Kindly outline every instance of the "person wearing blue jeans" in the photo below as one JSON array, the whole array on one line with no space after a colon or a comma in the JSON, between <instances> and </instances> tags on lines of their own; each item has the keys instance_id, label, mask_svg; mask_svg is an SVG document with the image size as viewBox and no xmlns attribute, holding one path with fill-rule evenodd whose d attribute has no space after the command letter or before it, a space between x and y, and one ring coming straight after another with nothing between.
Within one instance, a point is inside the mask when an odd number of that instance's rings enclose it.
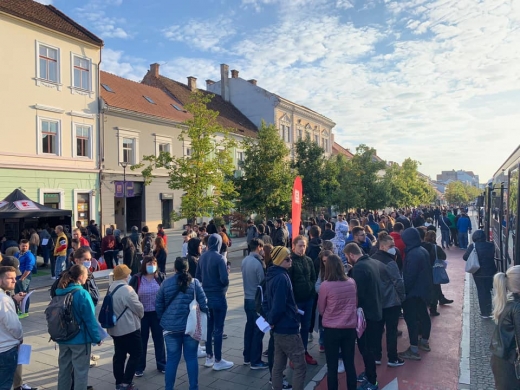
<instances>
[{"instance_id":1,"label":"person wearing blue jeans","mask_svg":"<svg viewBox=\"0 0 520 390\"><path fill-rule=\"evenodd\" d=\"M222 245L222 237L218 234L214 233L208 237L208 249L199 259L195 276L201 282L207 298L207 303L209 310L209 315L207 329L206 352L207 356L205 364L205 367L211 367L217 371L232 368L235 363L221 359L223 330L227 309L226 293L229 285L229 277L226 259L219 253ZM214 337L214 352L212 343Z\"/></svg>"},{"instance_id":2,"label":"person wearing blue jeans","mask_svg":"<svg viewBox=\"0 0 520 390\"><path fill-rule=\"evenodd\" d=\"M165 390L171 390L174 388L176 373L181 358L181 354L183 354L187 370L190 390L198 390L198 373L199 369L198 365L197 352L199 342L188 335L181 333L170 333L165 336L165 341L167 352L165 383Z\"/></svg>"},{"instance_id":3,"label":"person wearing blue jeans","mask_svg":"<svg viewBox=\"0 0 520 390\"><path fill-rule=\"evenodd\" d=\"M305 360L307 364L313 365L317 365L317 361L307 352L310 325L312 314L312 310L316 293L315 288L317 277L313 262L309 257L305 255L306 251L307 241L306 237L302 236L298 236L293 239L293 249L291 254L292 266L288 270L288 274L292 283L293 291L296 302L297 309L303 311L302 315L300 311L300 333L305 351Z\"/></svg>"},{"instance_id":4,"label":"person wearing blue jeans","mask_svg":"<svg viewBox=\"0 0 520 390\"><path fill-rule=\"evenodd\" d=\"M15 256L19 261L20 264L19 267L21 274L17 279L17 281L15 289L15 293L23 292L28 293L31 281L32 271L36 265L36 260L33 254L29 249L30 245L28 240L22 239L19 246L20 250ZM29 309L29 299L27 299L26 307L20 309L27 313Z\"/></svg>"},{"instance_id":5,"label":"person wearing blue jeans","mask_svg":"<svg viewBox=\"0 0 520 390\"><path fill-rule=\"evenodd\" d=\"M470 219L465 212L462 212L462 214L458 220L457 223L458 235L459 241L459 245L460 249L467 249L468 245L468 231L470 235L471 234L472 228L471 221Z\"/></svg>"},{"instance_id":6,"label":"person wearing blue jeans","mask_svg":"<svg viewBox=\"0 0 520 390\"><path fill-rule=\"evenodd\" d=\"M55 263L55 273L54 275L57 279L61 274L66 268L66 260L68 244L68 239L64 232L63 226L59 225L55 227L55 231L57 235L56 244L54 250L54 256L56 256Z\"/></svg>"}]
</instances>

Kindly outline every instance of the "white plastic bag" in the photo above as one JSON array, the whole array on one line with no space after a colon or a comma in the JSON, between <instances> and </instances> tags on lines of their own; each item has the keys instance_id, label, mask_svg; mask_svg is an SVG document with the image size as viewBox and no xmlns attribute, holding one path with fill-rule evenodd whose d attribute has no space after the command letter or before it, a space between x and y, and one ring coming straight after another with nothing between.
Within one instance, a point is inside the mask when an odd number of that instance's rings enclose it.
<instances>
[{"instance_id":1,"label":"white plastic bag","mask_svg":"<svg viewBox=\"0 0 520 390\"><path fill-rule=\"evenodd\" d=\"M473 273L477 272L480 268L480 266L477 251L476 253L476 248L474 247L467 260L465 268L465 271L469 273Z\"/></svg>"},{"instance_id":2,"label":"white plastic bag","mask_svg":"<svg viewBox=\"0 0 520 390\"><path fill-rule=\"evenodd\" d=\"M194 286L194 298L190 304L190 309L187 321L185 334L189 335L194 339L198 341L206 341L207 337L207 317L206 313L201 312L199 305L196 298L196 294L195 285Z\"/></svg>"}]
</instances>

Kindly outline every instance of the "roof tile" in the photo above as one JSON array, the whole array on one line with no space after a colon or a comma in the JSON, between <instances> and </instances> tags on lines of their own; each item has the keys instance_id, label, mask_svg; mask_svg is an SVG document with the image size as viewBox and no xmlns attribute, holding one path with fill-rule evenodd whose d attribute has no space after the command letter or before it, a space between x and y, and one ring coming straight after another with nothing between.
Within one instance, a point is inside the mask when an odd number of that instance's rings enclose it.
<instances>
[{"instance_id":1,"label":"roof tile","mask_svg":"<svg viewBox=\"0 0 520 390\"><path fill-rule=\"evenodd\" d=\"M80 25L63 13L51 5L44 5L38 2L31 0L0 0L0 11L14 16L40 25L65 34L98 46L103 46L103 41L98 37Z\"/></svg>"},{"instance_id":2,"label":"roof tile","mask_svg":"<svg viewBox=\"0 0 520 390\"><path fill-rule=\"evenodd\" d=\"M100 73L100 82L110 87L113 92L108 91L102 87L100 88L101 96L108 106L119 108L147 115L154 116L179 122L183 122L191 118L191 114L187 113L182 105L163 90L130 80L102 71ZM149 103L144 96L149 97L155 104ZM171 105L175 105L181 109L180 111Z\"/></svg>"}]
</instances>

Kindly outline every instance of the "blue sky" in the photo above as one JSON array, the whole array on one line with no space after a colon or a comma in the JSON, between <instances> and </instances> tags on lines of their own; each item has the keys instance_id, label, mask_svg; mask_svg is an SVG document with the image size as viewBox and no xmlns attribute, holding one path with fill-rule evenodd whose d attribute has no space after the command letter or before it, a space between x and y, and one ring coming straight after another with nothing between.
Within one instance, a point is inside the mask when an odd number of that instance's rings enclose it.
<instances>
[{"instance_id":1,"label":"blue sky","mask_svg":"<svg viewBox=\"0 0 520 390\"><path fill-rule=\"evenodd\" d=\"M334 131L337 142L353 150L360 142L375 147L383 159L400 162L408 156L421 162L420 171L433 177L442 170L461 169L472 170L486 181L520 143L520 12L520 2L513 0L163 0L40 0L52 4L105 40L102 69L135 80L141 80L151 63L158 62L164 75L186 83L186 76L197 76L199 87L204 88L206 79L219 79L219 64L224 63L240 71L240 77L257 79L259 86L320 112L337 123Z\"/></svg>"}]
</instances>

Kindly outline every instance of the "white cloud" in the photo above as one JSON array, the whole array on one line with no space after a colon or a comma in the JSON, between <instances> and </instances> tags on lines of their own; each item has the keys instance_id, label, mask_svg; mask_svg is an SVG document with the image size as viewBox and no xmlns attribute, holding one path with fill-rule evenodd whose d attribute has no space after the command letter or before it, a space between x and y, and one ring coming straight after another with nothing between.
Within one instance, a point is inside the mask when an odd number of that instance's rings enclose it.
<instances>
[{"instance_id":1,"label":"white cloud","mask_svg":"<svg viewBox=\"0 0 520 390\"><path fill-rule=\"evenodd\" d=\"M125 18L107 16L106 9L110 6L119 6L123 4L123 0L91 0L80 8L75 9L81 17L91 29L103 39L111 38L128 39L133 37L133 35L126 30L127 22Z\"/></svg>"},{"instance_id":2,"label":"white cloud","mask_svg":"<svg viewBox=\"0 0 520 390\"><path fill-rule=\"evenodd\" d=\"M52 4L53 0L34 0L42 4L47 5Z\"/></svg>"},{"instance_id":3,"label":"white cloud","mask_svg":"<svg viewBox=\"0 0 520 390\"><path fill-rule=\"evenodd\" d=\"M211 20L204 21L193 19L184 24L173 25L163 30L163 34L168 40L176 42L183 42L192 48L200 49L204 51L218 52L222 50L221 45L236 33L231 19L227 17L221 16Z\"/></svg>"},{"instance_id":4,"label":"white cloud","mask_svg":"<svg viewBox=\"0 0 520 390\"><path fill-rule=\"evenodd\" d=\"M136 81L141 81L146 73L147 67L144 60L125 56L123 52L106 48L108 49L103 49L103 53L101 65L101 69L107 72L118 75L125 78Z\"/></svg>"}]
</instances>

